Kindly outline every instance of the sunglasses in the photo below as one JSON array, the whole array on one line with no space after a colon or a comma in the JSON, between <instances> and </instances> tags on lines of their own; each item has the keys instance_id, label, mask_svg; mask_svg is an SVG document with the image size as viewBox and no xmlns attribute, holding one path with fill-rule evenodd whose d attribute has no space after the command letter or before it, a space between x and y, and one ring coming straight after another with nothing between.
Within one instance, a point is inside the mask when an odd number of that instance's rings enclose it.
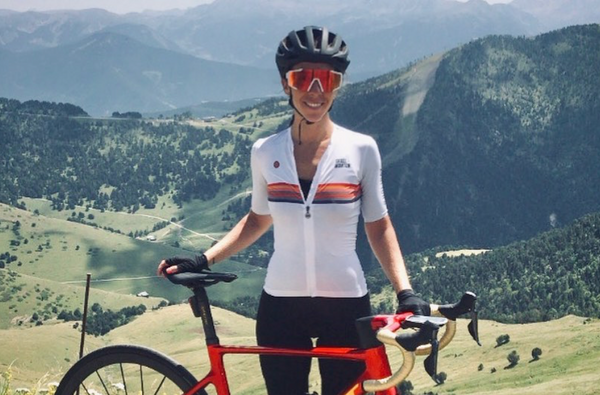
<instances>
[{"instance_id":1,"label":"sunglasses","mask_svg":"<svg viewBox=\"0 0 600 395\"><path fill-rule=\"evenodd\" d=\"M322 92L327 93L335 91L341 87L343 74L339 72L327 69L297 69L295 70L291 70L286 73L286 78L289 86L295 89L305 92L310 91L314 83L318 83Z\"/></svg>"}]
</instances>

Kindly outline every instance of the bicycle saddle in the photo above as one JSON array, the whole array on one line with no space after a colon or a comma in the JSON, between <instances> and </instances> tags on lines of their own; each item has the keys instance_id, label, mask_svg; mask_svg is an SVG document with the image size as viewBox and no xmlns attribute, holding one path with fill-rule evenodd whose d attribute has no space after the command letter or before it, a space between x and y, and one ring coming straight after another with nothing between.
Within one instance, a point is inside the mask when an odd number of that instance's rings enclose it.
<instances>
[{"instance_id":1,"label":"bicycle saddle","mask_svg":"<svg viewBox=\"0 0 600 395\"><path fill-rule=\"evenodd\" d=\"M167 279L174 284L181 285L192 288L199 287L207 287L222 282L231 282L237 279L237 275L232 273L221 273L209 271L205 271L198 273L186 272L166 275Z\"/></svg>"}]
</instances>

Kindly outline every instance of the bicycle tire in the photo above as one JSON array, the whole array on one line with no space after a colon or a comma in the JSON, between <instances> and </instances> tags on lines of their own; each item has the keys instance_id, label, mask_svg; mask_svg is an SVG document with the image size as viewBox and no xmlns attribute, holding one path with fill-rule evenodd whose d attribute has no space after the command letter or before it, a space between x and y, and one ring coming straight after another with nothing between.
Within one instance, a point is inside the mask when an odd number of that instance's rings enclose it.
<instances>
[{"instance_id":1,"label":"bicycle tire","mask_svg":"<svg viewBox=\"0 0 600 395\"><path fill-rule=\"evenodd\" d=\"M146 394L169 393L177 394L189 390L197 381L187 369L175 361L163 354L145 347L130 345L115 345L98 349L90 353L81 359L68 370L57 388L56 395L71 395L79 393L81 395L96 395L135 394L139 393ZM206 391L201 390L194 395L207 395ZM114 382L115 377L120 381ZM164 392L173 390L176 392Z\"/></svg>"}]
</instances>

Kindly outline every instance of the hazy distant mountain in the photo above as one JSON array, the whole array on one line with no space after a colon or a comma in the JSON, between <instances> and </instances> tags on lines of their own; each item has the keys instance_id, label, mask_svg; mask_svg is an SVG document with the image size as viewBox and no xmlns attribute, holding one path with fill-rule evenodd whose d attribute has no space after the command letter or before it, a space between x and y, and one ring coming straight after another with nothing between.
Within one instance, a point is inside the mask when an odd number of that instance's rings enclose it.
<instances>
[{"instance_id":1,"label":"hazy distant mountain","mask_svg":"<svg viewBox=\"0 0 600 395\"><path fill-rule=\"evenodd\" d=\"M120 34L134 39L147 46L185 53L185 51L175 43L161 35L147 26L140 24L124 23L122 24L117 24L108 26L100 31L103 32L110 32Z\"/></svg>"},{"instance_id":2,"label":"hazy distant mountain","mask_svg":"<svg viewBox=\"0 0 600 395\"><path fill-rule=\"evenodd\" d=\"M278 41L292 29L310 24L325 25L341 33L350 45L352 62L347 79L354 82L395 70L411 62L491 34L529 36L554 28L577 23L600 21L600 11L596 0L516 0L512 3L491 5L482 0L471 0L465 3L449 0L255 0L217 0L185 11L141 13L119 15L100 10L14 13L0 10L0 48L16 52L0 54L0 65L10 73L1 77L0 95L18 98L72 101L94 114L127 109L145 112L167 110L174 106L198 104L197 100L243 99L278 92L271 83L264 84L265 74L249 69L238 68L226 78L198 79L197 75L218 75L227 69L224 65L213 70L199 59L263 68L276 77L273 57ZM96 33L111 32L132 38L130 51L109 45L101 50ZM87 42L92 46L88 51L76 53L71 50ZM56 49L27 55L30 51L50 48ZM102 51L102 58L98 58L94 50ZM144 60L133 58L139 54ZM83 53L91 58L84 60Z\"/></svg>"},{"instance_id":3,"label":"hazy distant mountain","mask_svg":"<svg viewBox=\"0 0 600 395\"><path fill-rule=\"evenodd\" d=\"M550 30L572 25L595 23L600 23L600 3L596 0L513 0L510 5L535 16L543 30Z\"/></svg>"},{"instance_id":4,"label":"hazy distant mountain","mask_svg":"<svg viewBox=\"0 0 600 395\"><path fill-rule=\"evenodd\" d=\"M99 9L91 9L79 11L42 12L30 12L0 14L0 46L9 50L19 52L45 48L51 48L78 41L84 37L101 30L110 25L122 23L118 15Z\"/></svg>"},{"instance_id":5,"label":"hazy distant mountain","mask_svg":"<svg viewBox=\"0 0 600 395\"><path fill-rule=\"evenodd\" d=\"M85 108L90 114L105 115L117 111L157 111L186 106L209 100L229 100L277 94L280 90L279 82L274 73L266 70L209 61L172 51L151 47L128 37L116 33L102 32L90 36L80 42L49 49L17 53L3 52L0 56L0 95L21 100L33 99L75 103Z\"/></svg>"},{"instance_id":6,"label":"hazy distant mountain","mask_svg":"<svg viewBox=\"0 0 600 395\"><path fill-rule=\"evenodd\" d=\"M154 37L154 42L162 42L162 49L179 49L205 59L272 69L273 55L278 40L290 30L309 24L326 25L342 33L351 45L353 64L351 71L355 80L396 69L414 60L490 34L531 35L542 32L547 26L558 27L580 22L583 15L586 22L598 17L592 3L596 0L553 0L551 7L543 7L541 0L516 0L513 5L490 5L482 0L474 0L464 3L447 0L330 0L326 2L318 0L217 0L212 3L180 12L137 13L118 15L98 10L48 12L0 13L0 46L18 52L44 47L52 47L78 41L87 35L109 28L148 44L143 37ZM135 24L146 26L154 30L142 32L130 26ZM130 30L113 27L117 25L128 25Z\"/></svg>"},{"instance_id":7,"label":"hazy distant mountain","mask_svg":"<svg viewBox=\"0 0 600 395\"><path fill-rule=\"evenodd\" d=\"M204 58L268 68L273 68L273 57L278 41L293 29L312 24L326 26L342 35L350 45L352 65L349 71L353 80L359 80L399 68L414 60L490 34L507 34L520 35L533 34L539 31L537 20L514 7L492 6L482 0L475 0L465 3L443 0L378 0L374 1L354 0L333 0L325 2L318 0L258 0L250 2L243 0L218 0L213 3L189 10L174 23L174 18L157 19L148 22L158 31L195 55Z\"/></svg>"}]
</instances>

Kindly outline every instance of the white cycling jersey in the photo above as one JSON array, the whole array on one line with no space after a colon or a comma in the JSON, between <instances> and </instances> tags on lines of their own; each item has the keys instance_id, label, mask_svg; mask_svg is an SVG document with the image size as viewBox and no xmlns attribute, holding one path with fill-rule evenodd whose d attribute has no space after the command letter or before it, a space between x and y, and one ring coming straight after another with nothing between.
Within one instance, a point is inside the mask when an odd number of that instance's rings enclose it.
<instances>
[{"instance_id":1,"label":"white cycling jersey","mask_svg":"<svg viewBox=\"0 0 600 395\"><path fill-rule=\"evenodd\" d=\"M290 128L256 142L252 147L251 161L253 185L252 200L252 211L260 215L272 215L274 231L274 251L269 263L264 290L274 296L349 297L361 297L367 293L366 281L355 249L359 216L361 212L366 222L376 221L387 215L381 179L381 159L376 143L372 137L335 125L330 143L319 163L308 195L305 200L300 187L293 151L293 144Z\"/></svg>"}]
</instances>

